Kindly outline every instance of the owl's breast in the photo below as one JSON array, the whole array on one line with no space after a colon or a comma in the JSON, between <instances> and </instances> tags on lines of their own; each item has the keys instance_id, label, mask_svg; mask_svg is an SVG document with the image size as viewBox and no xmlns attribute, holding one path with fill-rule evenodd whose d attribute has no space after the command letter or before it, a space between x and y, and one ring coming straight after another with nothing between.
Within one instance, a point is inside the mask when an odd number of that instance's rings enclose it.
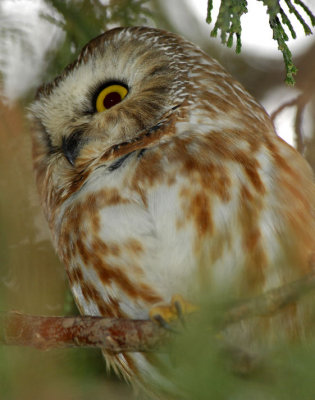
<instances>
[{"instance_id":1,"label":"owl's breast","mask_svg":"<svg viewBox=\"0 0 315 400\"><path fill-rule=\"evenodd\" d=\"M66 266L71 286L78 303L84 313L120 316L129 316L135 318L147 317L149 308L156 303L169 300L173 293L188 292L194 285L193 229L178 230L178 225L181 218L181 209L178 205L179 187L175 181L171 182L164 176L158 184L158 172L153 164L155 159L157 164L158 152L147 152L136 152L125 159L117 160L109 166L95 170L73 201L64 207L59 228L58 251ZM153 168L147 169L151 159ZM161 158L160 173L164 162Z\"/></svg>"},{"instance_id":2,"label":"owl's breast","mask_svg":"<svg viewBox=\"0 0 315 400\"><path fill-rule=\"evenodd\" d=\"M96 169L89 177L71 205L64 210L60 232L58 249L67 267L71 285L78 302L85 313L146 318L151 306L162 301L169 301L174 292L194 301L203 292L232 290L235 295L257 293L280 284L297 276L286 257L291 239L287 238L290 220L285 218L283 211L285 205L282 201L281 178L270 174L274 164L273 156L262 144L252 153L243 150L250 144L244 140L235 142L233 137L219 133L208 135L188 132L151 148L134 151ZM295 233L294 238L296 249L300 254L301 242ZM300 207L298 203L288 202L293 212Z\"/></svg>"}]
</instances>

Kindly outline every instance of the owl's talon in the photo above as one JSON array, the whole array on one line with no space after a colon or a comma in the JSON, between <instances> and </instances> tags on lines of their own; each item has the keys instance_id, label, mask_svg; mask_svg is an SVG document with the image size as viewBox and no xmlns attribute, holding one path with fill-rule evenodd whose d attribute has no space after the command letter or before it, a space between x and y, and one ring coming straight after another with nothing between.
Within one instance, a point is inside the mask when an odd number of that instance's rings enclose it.
<instances>
[{"instance_id":1,"label":"owl's talon","mask_svg":"<svg viewBox=\"0 0 315 400\"><path fill-rule=\"evenodd\" d=\"M174 303L175 308L179 319L183 327L186 328L186 323L184 315L181 304L180 302L176 300Z\"/></svg>"},{"instance_id":2,"label":"owl's talon","mask_svg":"<svg viewBox=\"0 0 315 400\"><path fill-rule=\"evenodd\" d=\"M172 297L170 304L163 304L152 308L149 313L150 318L158 323L166 329L175 332L179 333L171 327L169 323L174 320L179 319L184 327L186 328L185 315L193 312L197 310L197 307L186 301L184 299L181 295L177 294Z\"/></svg>"},{"instance_id":3,"label":"owl's talon","mask_svg":"<svg viewBox=\"0 0 315 400\"><path fill-rule=\"evenodd\" d=\"M179 332L172 327L170 325L161 315L155 315L153 318L159 325L168 331L172 332L173 333L177 333Z\"/></svg>"}]
</instances>

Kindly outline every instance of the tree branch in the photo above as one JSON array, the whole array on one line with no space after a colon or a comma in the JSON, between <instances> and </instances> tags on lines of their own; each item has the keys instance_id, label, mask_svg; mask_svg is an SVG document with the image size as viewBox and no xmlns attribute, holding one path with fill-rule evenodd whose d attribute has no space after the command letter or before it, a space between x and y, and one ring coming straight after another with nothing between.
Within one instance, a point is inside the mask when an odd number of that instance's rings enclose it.
<instances>
[{"instance_id":1,"label":"tree branch","mask_svg":"<svg viewBox=\"0 0 315 400\"><path fill-rule=\"evenodd\" d=\"M114 353L125 352L143 352L154 351L169 340L172 332L161 327L156 323L149 320L139 320L119 319L87 316L69 317L56 317L34 316L13 312L0 314L0 344L29 346L44 350L52 348L71 347L93 347L102 348ZM255 316L264 316L277 313L284 307L299 300L303 296L315 288L315 273L312 273L299 280L269 291L257 297L249 299L235 305L227 312L223 319L224 326Z\"/></svg>"},{"instance_id":2,"label":"tree branch","mask_svg":"<svg viewBox=\"0 0 315 400\"><path fill-rule=\"evenodd\" d=\"M231 308L226 314L224 319L225 325L241 321L241 320L256 316L266 316L274 314L281 311L286 306L295 302L315 288L315 272L312 272L301 279L274 289L272 289L261 295L251 299L242 302Z\"/></svg>"},{"instance_id":3,"label":"tree branch","mask_svg":"<svg viewBox=\"0 0 315 400\"><path fill-rule=\"evenodd\" d=\"M70 347L92 347L103 348L108 351L116 353L120 352L149 351L158 348L171 333L149 320L136 320L96 317L92 316L64 317L55 317L35 316L13 312L0 314L0 343L8 345L18 345L34 347L38 349L45 350L53 348Z\"/></svg>"},{"instance_id":4,"label":"tree branch","mask_svg":"<svg viewBox=\"0 0 315 400\"><path fill-rule=\"evenodd\" d=\"M296 107L295 117L294 124L294 130L296 142L296 147L298 151L302 154L304 154L305 147L304 138L302 130L302 119L303 113L308 102L310 97L309 97L308 93L304 93L289 101L284 103L277 108L271 115L271 119L274 123L275 120L281 112L285 109L289 107Z\"/></svg>"}]
</instances>

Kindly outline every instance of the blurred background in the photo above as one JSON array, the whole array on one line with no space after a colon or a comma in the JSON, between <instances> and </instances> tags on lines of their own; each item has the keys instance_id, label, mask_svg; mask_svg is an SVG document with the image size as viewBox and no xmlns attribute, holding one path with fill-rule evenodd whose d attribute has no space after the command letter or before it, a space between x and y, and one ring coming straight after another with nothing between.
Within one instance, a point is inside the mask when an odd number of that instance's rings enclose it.
<instances>
[{"instance_id":1,"label":"blurred background","mask_svg":"<svg viewBox=\"0 0 315 400\"><path fill-rule=\"evenodd\" d=\"M211 25L206 24L207 6L206 0L46 0L0 0L0 312L12 310L41 315L63 315L76 313L67 285L64 270L52 248L47 227L39 206L32 170L30 135L27 120L27 108L40 84L51 79L74 59L84 44L100 33L115 26L140 25L150 25L179 33L200 46L207 53L220 61L230 73L242 83L264 106L270 114L287 104L275 117L275 124L278 132L286 141L299 148L314 168L315 164L315 41L313 36L306 37L298 23L292 22L298 36L297 40L289 42L295 64L298 68L295 87L289 87L284 83L285 69L281 55L268 24L268 17L262 2L249 0L249 13L242 17L242 54L236 55L235 50L224 47L217 38L210 38ZM136 398L129 387L113 376L106 374L103 360L98 351L77 349L42 352L26 348L0 347L0 400L35 399L130 399ZM310 9L315 12L314 0L304 0ZM214 0L213 21L218 11L219 1Z\"/></svg>"}]
</instances>

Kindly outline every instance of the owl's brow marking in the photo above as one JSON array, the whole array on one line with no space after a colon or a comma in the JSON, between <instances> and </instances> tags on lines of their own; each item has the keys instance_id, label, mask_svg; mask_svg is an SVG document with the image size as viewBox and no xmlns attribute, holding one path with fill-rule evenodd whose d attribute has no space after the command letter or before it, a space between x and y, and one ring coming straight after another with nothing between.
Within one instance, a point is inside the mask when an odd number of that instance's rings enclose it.
<instances>
[{"instance_id":1,"label":"owl's brow marking","mask_svg":"<svg viewBox=\"0 0 315 400\"><path fill-rule=\"evenodd\" d=\"M126 159L134 153L134 151L128 153L121 157L110 165L108 168L109 171L113 171L119 168L123 164Z\"/></svg>"},{"instance_id":2,"label":"owl's brow marking","mask_svg":"<svg viewBox=\"0 0 315 400\"><path fill-rule=\"evenodd\" d=\"M152 127L148 129L146 133L145 132L145 136L149 136L154 132L160 129L164 125L163 122L161 122Z\"/></svg>"},{"instance_id":3,"label":"owl's brow marking","mask_svg":"<svg viewBox=\"0 0 315 400\"><path fill-rule=\"evenodd\" d=\"M148 149L144 148L140 150L137 156L137 158L141 158L143 155L147 150Z\"/></svg>"},{"instance_id":4,"label":"owl's brow marking","mask_svg":"<svg viewBox=\"0 0 315 400\"><path fill-rule=\"evenodd\" d=\"M137 137L128 141L119 143L119 144L113 146L108 150L104 153L100 159L100 161L106 161L108 158L108 156L118 152L123 152L125 148L127 151L124 155L127 153L129 154L128 147L132 147L139 151L139 148L135 148L136 145L142 142L145 138L149 138L153 134L157 134L173 122L165 118L161 121L152 127L145 130L141 131ZM176 108L180 106L179 105L174 107ZM141 143L145 146L145 143Z\"/></svg>"},{"instance_id":5,"label":"owl's brow marking","mask_svg":"<svg viewBox=\"0 0 315 400\"><path fill-rule=\"evenodd\" d=\"M118 159L113 162L107 169L111 172L118 169L130 155L132 155L136 150L130 151L132 152L127 153ZM130 141L121 143L112 147L112 151L116 152L120 150L121 147L127 146L131 144L141 140L141 136L140 138L136 138ZM148 129L144 134L144 136L149 136L154 132L158 131L160 128L164 128L166 122L162 122ZM139 151L137 158L141 158L147 149L145 148L144 148ZM105 165L101 165L97 167L96 168L96 169L105 167L103 166ZM179 106L175 106L174 109L175 109Z\"/></svg>"}]
</instances>

